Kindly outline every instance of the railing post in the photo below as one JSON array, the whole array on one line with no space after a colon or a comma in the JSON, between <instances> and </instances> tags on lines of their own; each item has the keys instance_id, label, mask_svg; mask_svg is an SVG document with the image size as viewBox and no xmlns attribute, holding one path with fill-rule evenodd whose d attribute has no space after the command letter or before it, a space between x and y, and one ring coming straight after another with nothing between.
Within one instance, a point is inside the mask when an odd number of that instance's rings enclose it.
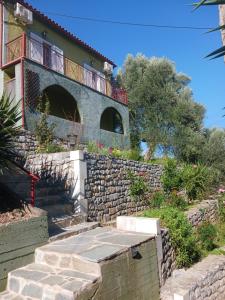
<instances>
[{"instance_id":1,"label":"railing post","mask_svg":"<svg viewBox=\"0 0 225 300\"><path fill-rule=\"evenodd\" d=\"M26 58L26 34L27 33L23 32L22 37L22 57L25 58Z\"/></svg>"},{"instance_id":2,"label":"railing post","mask_svg":"<svg viewBox=\"0 0 225 300\"><path fill-rule=\"evenodd\" d=\"M35 181L33 177L31 180L31 204L34 208L35 202Z\"/></svg>"}]
</instances>

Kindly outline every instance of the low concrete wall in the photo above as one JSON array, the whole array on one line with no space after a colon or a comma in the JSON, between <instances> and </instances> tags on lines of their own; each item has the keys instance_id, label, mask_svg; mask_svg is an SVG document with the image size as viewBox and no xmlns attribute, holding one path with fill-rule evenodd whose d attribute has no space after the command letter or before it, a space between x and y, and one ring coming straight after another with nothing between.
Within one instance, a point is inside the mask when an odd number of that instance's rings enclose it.
<instances>
[{"instance_id":1,"label":"low concrete wall","mask_svg":"<svg viewBox=\"0 0 225 300\"><path fill-rule=\"evenodd\" d=\"M48 226L46 213L38 209L32 209L34 216L33 217L12 223L0 225L0 292L6 287L7 275L9 272L30 263L34 260L34 252L36 248L44 244L48 241Z\"/></svg>"}]
</instances>

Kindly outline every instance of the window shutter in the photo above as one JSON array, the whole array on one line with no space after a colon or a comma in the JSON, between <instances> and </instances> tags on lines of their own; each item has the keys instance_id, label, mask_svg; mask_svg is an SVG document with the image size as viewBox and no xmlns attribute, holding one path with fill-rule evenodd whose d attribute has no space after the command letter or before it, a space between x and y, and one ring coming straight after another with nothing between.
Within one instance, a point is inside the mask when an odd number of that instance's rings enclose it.
<instances>
[{"instance_id":1,"label":"window shutter","mask_svg":"<svg viewBox=\"0 0 225 300\"><path fill-rule=\"evenodd\" d=\"M43 64L43 39L41 38L37 35L33 33L30 33L31 40L30 38L29 43L29 53L30 59L31 59L41 64Z\"/></svg>"},{"instance_id":2,"label":"window shutter","mask_svg":"<svg viewBox=\"0 0 225 300\"><path fill-rule=\"evenodd\" d=\"M62 50L54 45L52 45L52 69L60 73L64 74L64 61L63 50Z\"/></svg>"}]
</instances>

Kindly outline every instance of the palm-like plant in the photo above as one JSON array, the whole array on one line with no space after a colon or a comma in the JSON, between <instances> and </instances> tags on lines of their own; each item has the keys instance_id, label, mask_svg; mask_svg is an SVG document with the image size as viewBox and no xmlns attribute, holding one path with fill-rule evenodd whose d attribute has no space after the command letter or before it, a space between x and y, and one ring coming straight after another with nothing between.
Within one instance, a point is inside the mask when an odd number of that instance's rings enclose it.
<instances>
[{"instance_id":1,"label":"palm-like plant","mask_svg":"<svg viewBox=\"0 0 225 300\"><path fill-rule=\"evenodd\" d=\"M15 158L16 154L14 148L15 137L19 134L20 127L17 122L21 119L21 115L19 107L21 103L14 104L14 101L10 99L11 98L4 93L0 99L0 172L2 172L4 168L8 168Z\"/></svg>"},{"instance_id":2,"label":"palm-like plant","mask_svg":"<svg viewBox=\"0 0 225 300\"><path fill-rule=\"evenodd\" d=\"M198 9L200 6L205 5L225 5L225 0L202 0L198 2L193 4L195 7L195 9ZM218 58L225 55L225 46L223 46L218 49L212 52L208 55L206 57L214 59L214 58ZM209 31L210 32L216 31L219 30L225 30L225 24L222 24L222 25L216 28Z\"/></svg>"}]
</instances>

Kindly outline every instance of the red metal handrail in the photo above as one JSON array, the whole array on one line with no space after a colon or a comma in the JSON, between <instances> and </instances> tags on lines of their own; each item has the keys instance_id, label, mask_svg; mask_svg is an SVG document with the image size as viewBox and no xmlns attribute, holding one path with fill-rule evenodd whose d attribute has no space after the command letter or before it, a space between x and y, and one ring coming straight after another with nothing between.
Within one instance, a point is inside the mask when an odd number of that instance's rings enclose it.
<instances>
[{"instance_id":1,"label":"red metal handrail","mask_svg":"<svg viewBox=\"0 0 225 300\"><path fill-rule=\"evenodd\" d=\"M31 204L34 208L35 202L35 190L36 192L35 187L36 183L40 180L40 177L39 176L34 174L27 170L17 163L15 162L12 163L14 164L21 170L28 175L31 179L31 189L30 193L31 199Z\"/></svg>"}]
</instances>

